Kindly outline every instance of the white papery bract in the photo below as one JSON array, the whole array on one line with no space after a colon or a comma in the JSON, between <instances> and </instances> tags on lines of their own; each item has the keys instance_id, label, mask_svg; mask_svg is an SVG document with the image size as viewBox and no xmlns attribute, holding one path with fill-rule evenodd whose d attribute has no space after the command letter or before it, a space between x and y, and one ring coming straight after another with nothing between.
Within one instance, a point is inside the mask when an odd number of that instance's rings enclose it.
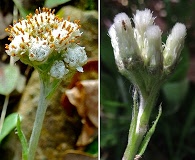
<instances>
[{"instance_id":1,"label":"white papery bract","mask_svg":"<svg viewBox=\"0 0 195 160\"><path fill-rule=\"evenodd\" d=\"M13 57L14 61L20 60L24 63L33 66L38 69L42 72L46 72L55 78L63 78L62 74L67 74L67 70L76 70L80 72L83 72L82 66L87 62L87 56L83 46L82 48L78 45L79 41L78 39L82 34L79 29L81 27L79 24L80 20L75 20L74 22L70 22L70 17L66 21L62 18L57 17L51 9L45 8L41 9L36 9L36 10L34 15L30 14L26 17L27 19L20 20L12 26L11 26L5 30L10 34L9 39L11 41L10 45L6 44L6 53L12 57ZM56 65L60 67L58 71L56 68ZM64 61L64 57L70 57L65 59L67 61ZM58 72L55 75L54 71Z\"/></svg>"}]
</instances>

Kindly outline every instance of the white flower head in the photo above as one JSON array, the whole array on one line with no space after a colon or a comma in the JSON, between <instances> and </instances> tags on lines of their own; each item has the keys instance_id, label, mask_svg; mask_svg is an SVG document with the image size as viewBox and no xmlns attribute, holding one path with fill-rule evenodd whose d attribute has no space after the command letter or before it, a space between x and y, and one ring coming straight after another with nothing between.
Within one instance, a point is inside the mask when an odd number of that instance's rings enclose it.
<instances>
[{"instance_id":1,"label":"white flower head","mask_svg":"<svg viewBox=\"0 0 195 160\"><path fill-rule=\"evenodd\" d=\"M108 32L111 39L112 46L114 50L114 54L116 63L120 65L120 69L118 70L123 70L124 68L122 60L126 59L126 60L130 62L133 58L138 57L139 51L139 49L136 41L134 37L134 32L132 27L131 24L130 18L124 13L120 13L116 15L114 19L114 23L110 28Z\"/></svg>"},{"instance_id":2,"label":"white flower head","mask_svg":"<svg viewBox=\"0 0 195 160\"><path fill-rule=\"evenodd\" d=\"M59 51L63 50L67 48L73 43L75 43L77 38L81 36L81 32L78 30L79 26L75 23L74 23L67 21L62 22L64 23L60 23L58 28L53 30L52 33L51 31L52 37L54 39L50 39L51 43L54 43L56 47L56 50Z\"/></svg>"},{"instance_id":3,"label":"white flower head","mask_svg":"<svg viewBox=\"0 0 195 160\"><path fill-rule=\"evenodd\" d=\"M184 40L186 35L186 28L184 24L180 23L176 23L172 30L170 35L169 35L167 40L166 43L165 48L163 52L164 60L164 66L165 68L170 67L170 66L175 64L180 56L180 54L184 44Z\"/></svg>"},{"instance_id":4,"label":"white flower head","mask_svg":"<svg viewBox=\"0 0 195 160\"><path fill-rule=\"evenodd\" d=\"M64 75L66 75L69 71L65 66L64 62L62 61L58 61L56 60L53 64L50 70L50 75L55 78L60 79L64 77Z\"/></svg>"},{"instance_id":5,"label":"white flower head","mask_svg":"<svg viewBox=\"0 0 195 160\"><path fill-rule=\"evenodd\" d=\"M155 19L152 14L152 12L148 9L146 9L142 11L138 10L136 10L136 14L135 14L133 19L135 26L135 27L141 35L146 31L147 27L148 27L154 24L154 19Z\"/></svg>"},{"instance_id":6,"label":"white flower head","mask_svg":"<svg viewBox=\"0 0 195 160\"><path fill-rule=\"evenodd\" d=\"M146 58L145 56L146 61L149 61L149 65L152 66L163 65L161 64L162 62L162 44L161 35L161 31L159 27L155 25L153 25L148 27L145 33L145 47L144 45L145 52L142 52L146 54Z\"/></svg>"},{"instance_id":7,"label":"white flower head","mask_svg":"<svg viewBox=\"0 0 195 160\"><path fill-rule=\"evenodd\" d=\"M64 57L64 61L70 70L71 69L75 69L80 72L83 72L83 70L82 66L86 63L87 59L86 53L85 52L84 47L81 47L77 45L73 45L75 46L68 48L66 52L63 56Z\"/></svg>"},{"instance_id":8,"label":"white flower head","mask_svg":"<svg viewBox=\"0 0 195 160\"><path fill-rule=\"evenodd\" d=\"M80 27L78 19L73 22L70 22L69 19L65 20L56 16L52 10L47 8L43 8L42 10L38 9L36 10L36 14L34 15L30 14L27 16L27 20L19 20L19 22L14 24L13 27L11 25L9 30L7 27L6 31L10 33L10 40L14 42L13 46L16 48L21 47L17 50L22 50L26 49L29 51L29 50L33 50L39 46L33 46L35 43L35 45L40 44L43 42L45 43L42 45L47 45L50 50L46 49L46 52L52 52L52 50L56 50L58 51L65 50L70 44L79 42L76 40L81 36L81 32L79 30ZM8 44L6 48L7 49L7 53L11 52L13 47L10 48ZM36 61L34 60L40 61L39 58L31 58L31 60ZM17 55L20 56L21 52L18 52ZM15 39L20 39L20 41L15 41ZM31 54L31 52L28 52L25 54ZM47 55L47 53L44 54ZM13 56L15 55L10 55Z\"/></svg>"},{"instance_id":9,"label":"white flower head","mask_svg":"<svg viewBox=\"0 0 195 160\"><path fill-rule=\"evenodd\" d=\"M76 20L72 23L69 18L66 20L55 15L53 10L46 8L36 9L35 13L34 15L30 14L24 19L20 20L12 26L10 24L10 28L5 29L10 34L9 39L11 41L10 45L6 44L6 53L14 58L15 61L20 60L24 63L31 65L42 71L44 70L43 67L45 64L48 65L46 72L48 73L50 68L52 68L56 65L52 64L55 60L60 62L63 61L63 55L68 52L74 52L71 50L75 50L74 55L74 62L69 62L70 66L74 64L75 69L81 71L82 65L86 64L87 58L84 47L80 47L76 44L80 41L77 39L81 36L79 20ZM60 77L59 75L55 77Z\"/></svg>"},{"instance_id":10,"label":"white flower head","mask_svg":"<svg viewBox=\"0 0 195 160\"><path fill-rule=\"evenodd\" d=\"M149 9L142 10L144 11L137 10L135 15L133 17L132 21L135 25L131 25L131 19L124 13L120 13L115 16L114 21L108 32L111 39L111 43L114 51L115 60L118 68L120 72L124 75L137 86L146 86L147 88L151 88L146 85L148 84L152 85L154 83L151 81L161 81L157 79L159 78L164 79L175 69L175 65L178 60L180 56L180 53L183 47L186 34L186 28L182 23L178 23L174 26L172 31L167 40L166 45L163 45L161 38L162 33L160 27L154 24L155 19ZM141 84L136 84L139 82Z\"/></svg>"},{"instance_id":11,"label":"white flower head","mask_svg":"<svg viewBox=\"0 0 195 160\"><path fill-rule=\"evenodd\" d=\"M128 29L128 31L133 33L133 32L130 19L127 15L128 14L122 13L120 13L116 15L114 19L114 24L115 30L117 30L117 34L121 34L119 33L118 32L126 32Z\"/></svg>"},{"instance_id":12,"label":"white flower head","mask_svg":"<svg viewBox=\"0 0 195 160\"><path fill-rule=\"evenodd\" d=\"M13 57L14 59L14 61L16 61L20 59L20 55L24 54L28 49L30 47L25 43L28 42L29 42L29 37L28 39L29 35L27 34L23 35L19 35L14 38L8 46L6 43L6 49L9 48L9 50L6 50L6 52L8 55Z\"/></svg>"},{"instance_id":13,"label":"white flower head","mask_svg":"<svg viewBox=\"0 0 195 160\"><path fill-rule=\"evenodd\" d=\"M40 42L42 41L36 41L32 43L30 48L29 51L29 59L32 61L42 61L47 60L47 59L49 55L52 51L50 47L49 46L46 41Z\"/></svg>"}]
</instances>

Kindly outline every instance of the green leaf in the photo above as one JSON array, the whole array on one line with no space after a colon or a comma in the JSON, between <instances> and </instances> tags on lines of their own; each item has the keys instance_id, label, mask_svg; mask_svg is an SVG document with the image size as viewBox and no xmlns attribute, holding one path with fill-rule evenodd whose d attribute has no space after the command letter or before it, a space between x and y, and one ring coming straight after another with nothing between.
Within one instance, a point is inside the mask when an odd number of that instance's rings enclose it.
<instances>
[{"instance_id":1,"label":"green leaf","mask_svg":"<svg viewBox=\"0 0 195 160\"><path fill-rule=\"evenodd\" d=\"M56 79L54 79L53 83L52 81L49 89L48 87L49 91L49 92L46 96L46 98L50 99L56 90L59 86L62 81L63 80Z\"/></svg>"},{"instance_id":2,"label":"green leaf","mask_svg":"<svg viewBox=\"0 0 195 160\"><path fill-rule=\"evenodd\" d=\"M89 153L93 155L98 155L98 138L95 139L95 140L86 147L85 152Z\"/></svg>"},{"instance_id":3,"label":"green leaf","mask_svg":"<svg viewBox=\"0 0 195 160\"><path fill-rule=\"evenodd\" d=\"M189 82L188 79L182 79L184 80L168 83L164 84L163 88L162 89L164 95L166 102L165 100L166 105L169 109L166 114L170 114L174 113L178 110L186 96L187 96L189 86Z\"/></svg>"},{"instance_id":4,"label":"green leaf","mask_svg":"<svg viewBox=\"0 0 195 160\"><path fill-rule=\"evenodd\" d=\"M19 75L19 70L17 66L6 65L6 66L1 67L0 70L0 94L5 95L9 95L16 87L18 81Z\"/></svg>"},{"instance_id":5,"label":"green leaf","mask_svg":"<svg viewBox=\"0 0 195 160\"><path fill-rule=\"evenodd\" d=\"M21 118L18 114L17 119L17 127L16 125L17 129L17 133L21 143L22 147L22 154L23 160L28 160L28 144L25 136L22 130L21 129L21 122L20 118Z\"/></svg>"},{"instance_id":6,"label":"green leaf","mask_svg":"<svg viewBox=\"0 0 195 160\"><path fill-rule=\"evenodd\" d=\"M0 142L15 128L17 123L17 118L18 114L17 113L13 113L11 114L5 118L5 119L2 130L0 136Z\"/></svg>"},{"instance_id":7,"label":"green leaf","mask_svg":"<svg viewBox=\"0 0 195 160\"><path fill-rule=\"evenodd\" d=\"M24 18L31 12L27 10L22 6L22 1L20 0L13 0L13 2L14 2L22 17Z\"/></svg>"},{"instance_id":8,"label":"green leaf","mask_svg":"<svg viewBox=\"0 0 195 160\"><path fill-rule=\"evenodd\" d=\"M101 84L100 88L101 87L100 91L101 93L100 92L101 99L101 103L105 102L104 101L104 100L106 101L110 100L111 101L116 101L116 97L118 92L118 90L115 78L111 76L110 75L103 72L101 74Z\"/></svg>"},{"instance_id":9,"label":"green leaf","mask_svg":"<svg viewBox=\"0 0 195 160\"><path fill-rule=\"evenodd\" d=\"M141 144L141 146L138 153L139 156L142 156L145 151L150 140L152 135L153 135L154 132L158 121L162 113L162 108L160 104L159 108L159 112L157 117L149 131L147 133L144 139Z\"/></svg>"},{"instance_id":10,"label":"green leaf","mask_svg":"<svg viewBox=\"0 0 195 160\"><path fill-rule=\"evenodd\" d=\"M52 8L65 3L69 2L71 0L46 0L44 6L50 8Z\"/></svg>"}]
</instances>

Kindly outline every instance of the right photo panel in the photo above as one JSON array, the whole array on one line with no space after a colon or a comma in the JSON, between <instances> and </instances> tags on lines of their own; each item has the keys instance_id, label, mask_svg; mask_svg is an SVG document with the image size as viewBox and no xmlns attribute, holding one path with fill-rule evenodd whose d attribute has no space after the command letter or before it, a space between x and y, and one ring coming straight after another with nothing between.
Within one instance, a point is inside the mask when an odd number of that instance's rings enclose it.
<instances>
[{"instance_id":1,"label":"right photo panel","mask_svg":"<svg viewBox=\"0 0 195 160\"><path fill-rule=\"evenodd\" d=\"M195 158L195 71L195 21L194 17L195 13L195 1L189 0L105 0L100 1L100 96L100 160L194 160Z\"/></svg>"}]
</instances>

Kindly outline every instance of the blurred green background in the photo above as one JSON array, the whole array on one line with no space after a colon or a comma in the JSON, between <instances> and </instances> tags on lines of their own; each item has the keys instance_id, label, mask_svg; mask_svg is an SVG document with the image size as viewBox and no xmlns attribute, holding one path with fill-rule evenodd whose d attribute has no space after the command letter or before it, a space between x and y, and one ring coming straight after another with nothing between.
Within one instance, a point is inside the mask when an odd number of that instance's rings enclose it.
<instances>
[{"instance_id":1,"label":"blurred green background","mask_svg":"<svg viewBox=\"0 0 195 160\"><path fill-rule=\"evenodd\" d=\"M184 49L183 49L180 62L175 72L163 86L160 93L158 103L152 114L150 125L157 115L158 106L162 101L163 113L159 121L155 132L145 153L142 158L144 160L195 160L195 75L195 17L195 0L121 0L102 0L100 4L100 56L101 60L100 65L100 72L101 80L100 89L101 111L101 141L101 160L117 160L121 159L127 143L128 130L130 125L132 104L132 93L133 87L129 81L119 74L115 64L113 52L108 34L108 30L112 23L114 16L118 13L123 12L127 13L131 18L137 9L141 9L148 8L152 10L155 17L155 24L159 25L163 33L163 42L165 42L168 34L175 23L180 22L185 24L187 28L187 35Z\"/></svg>"}]
</instances>

